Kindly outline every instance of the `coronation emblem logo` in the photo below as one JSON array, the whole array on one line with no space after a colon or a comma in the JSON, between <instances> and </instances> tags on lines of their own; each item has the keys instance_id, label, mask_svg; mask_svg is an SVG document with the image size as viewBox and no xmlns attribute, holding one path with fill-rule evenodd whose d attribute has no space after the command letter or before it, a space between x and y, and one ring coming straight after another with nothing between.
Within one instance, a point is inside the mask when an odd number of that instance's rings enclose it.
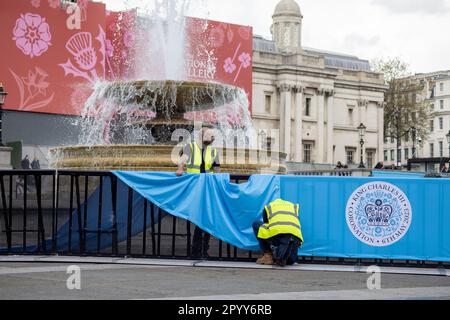
<instances>
[{"instance_id":1,"label":"coronation emblem logo","mask_svg":"<svg viewBox=\"0 0 450 320\"><path fill-rule=\"evenodd\" d=\"M401 240L407 233L411 225L412 219L412 211L410 203L406 195L397 186L384 182L371 182L360 187L352 194L348 201L346 211L346 217L348 226L355 237L362 242L370 246L381 247L389 246Z\"/></svg>"}]
</instances>

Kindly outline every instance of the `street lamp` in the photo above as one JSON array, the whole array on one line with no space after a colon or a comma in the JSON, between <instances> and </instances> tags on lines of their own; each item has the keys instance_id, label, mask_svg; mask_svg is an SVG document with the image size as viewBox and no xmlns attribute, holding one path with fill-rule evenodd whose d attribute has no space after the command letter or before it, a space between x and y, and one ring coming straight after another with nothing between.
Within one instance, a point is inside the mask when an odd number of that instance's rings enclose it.
<instances>
[{"instance_id":1,"label":"street lamp","mask_svg":"<svg viewBox=\"0 0 450 320\"><path fill-rule=\"evenodd\" d=\"M0 83L0 146L3 146L2 131L2 122L3 110L3 106L5 102L5 99L8 94L4 89L3 85L4 84Z\"/></svg>"},{"instance_id":2,"label":"street lamp","mask_svg":"<svg viewBox=\"0 0 450 320\"><path fill-rule=\"evenodd\" d=\"M397 134L396 138L397 144L397 167L401 166L401 149L400 151L401 144L400 125L400 110L397 109L393 114L393 116L396 120L396 128Z\"/></svg>"},{"instance_id":3,"label":"street lamp","mask_svg":"<svg viewBox=\"0 0 450 320\"><path fill-rule=\"evenodd\" d=\"M415 159L416 157L416 145L417 131L415 127L414 127L412 129L411 127L411 132L413 143L412 152L413 154L412 153L412 158Z\"/></svg>"},{"instance_id":4,"label":"street lamp","mask_svg":"<svg viewBox=\"0 0 450 320\"><path fill-rule=\"evenodd\" d=\"M363 148L365 143L364 138L366 131L367 128L361 123L359 127L358 128L360 139L361 151L360 164L359 168L362 169L366 168L365 167L364 165L363 152Z\"/></svg>"}]
</instances>

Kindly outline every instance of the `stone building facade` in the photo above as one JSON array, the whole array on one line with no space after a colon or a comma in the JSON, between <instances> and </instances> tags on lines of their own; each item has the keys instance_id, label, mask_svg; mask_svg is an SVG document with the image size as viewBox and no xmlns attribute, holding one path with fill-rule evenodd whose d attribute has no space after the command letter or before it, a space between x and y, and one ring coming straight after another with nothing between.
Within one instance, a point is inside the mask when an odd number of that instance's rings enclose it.
<instances>
[{"instance_id":1,"label":"stone building facade","mask_svg":"<svg viewBox=\"0 0 450 320\"><path fill-rule=\"evenodd\" d=\"M405 136L400 143L400 150L397 151L397 142L393 139L385 139L384 163L390 165L399 165L406 166L410 158L437 158L450 157L450 147L446 135L450 133L450 70L421 74L417 74L409 78L424 84L424 89L416 98L422 101L426 101L430 108L429 113L429 133L427 137L423 139L419 137L416 139L410 134ZM439 170L439 167L434 168L430 166L428 170Z\"/></svg>"},{"instance_id":2,"label":"stone building facade","mask_svg":"<svg viewBox=\"0 0 450 320\"><path fill-rule=\"evenodd\" d=\"M254 36L253 71L253 122L263 145L267 142L272 146L278 142L281 150L288 154L288 161L312 165L334 165L339 161L350 166L360 163L360 137L357 128L362 122L367 128L363 153L365 165L372 166L383 160L384 140L383 135L384 117L383 108L384 94L387 88L384 83L382 74L371 72L369 62L350 55L341 54L308 48L302 46L302 27L303 17L299 6L295 0L282 0L275 8L271 30L274 39L268 40L258 36Z\"/></svg>"}]
</instances>

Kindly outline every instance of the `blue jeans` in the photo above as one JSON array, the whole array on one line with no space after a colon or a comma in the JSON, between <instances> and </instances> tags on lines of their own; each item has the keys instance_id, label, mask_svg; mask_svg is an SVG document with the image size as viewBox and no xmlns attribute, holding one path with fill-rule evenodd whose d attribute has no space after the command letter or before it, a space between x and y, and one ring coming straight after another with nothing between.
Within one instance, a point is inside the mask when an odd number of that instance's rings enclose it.
<instances>
[{"instance_id":1,"label":"blue jeans","mask_svg":"<svg viewBox=\"0 0 450 320\"><path fill-rule=\"evenodd\" d=\"M259 229L264 223L260 221L255 221L253 224L253 230L256 237L259 243L261 250L265 253L273 253L271 246L276 246L274 247L282 246L288 244L292 236L288 235L280 235L276 237L269 239L262 239L258 238ZM290 252L287 252L288 256L286 264L289 265L293 265L297 262L298 258L298 249L301 245L300 241L296 237L292 237L296 239L296 240L293 246L291 247Z\"/></svg>"}]
</instances>

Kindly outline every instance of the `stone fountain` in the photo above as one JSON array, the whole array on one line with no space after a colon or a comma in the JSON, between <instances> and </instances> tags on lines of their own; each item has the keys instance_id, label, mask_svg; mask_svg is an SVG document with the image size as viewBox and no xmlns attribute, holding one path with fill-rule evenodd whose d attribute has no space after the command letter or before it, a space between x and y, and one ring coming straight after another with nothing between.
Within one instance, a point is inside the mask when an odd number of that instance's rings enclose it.
<instances>
[{"instance_id":1,"label":"stone fountain","mask_svg":"<svg viewBox=\"0 0 450 320\"><path fill-rule=\"evenodd\" d=\"M216 144L221 160L221 167L223 172L242 174L263 173L286 173L285 160L286 154L268 151L258 143L258 136L253 128L247 95L242 89L224 84L189 81L186 72L185 59L189 42L186 38L186 16L193 5L192 0L177 0L157 1L146 1L139 9L135 27L135 54L125 58L131 69L126 81L99 82L95 84L92 94L85 105L80 122L81 132L78 145L55 148L50 151L51 165L55 169L100 170L162 171L175 171L182 146L192 140L192 135L198 132L202 123L212 124L216 129ZM212 61L214 53L206 49L209 39L197 40L192 52L199 52ZM117 33L122 35L125 31L119 23L117 27ZM134 9L124 4L124 11ZM201 3L196 9L204 7ZM150 61L158 63L149 65Z\"/></svg>"},{"instance_id":2,"label":"stone fountain","mask_svg":"<svg viewBox=\"0 0 450 320\"><path fill-rule=\"evenodd\" d=\"M205 112L213 115L212 123L223 137L217 146L221 160L222 172L237 174L272 173L286 173L285 160L287 154L252 147L243 139L246 134L245 128L251 120L248 114L248 101L243 91L236 87L221 84L186 81L123 81L98 84L86 105L82 125L84 134L81 145L55 148L51 150L51 167L58 169L83 170L165 171L174 172L177 167L177 156L183 145L189 141L185 134L193 133L200 113ZM240 121L229 123L230 116L241 115Z\"/></svg>"}]
</instances>

